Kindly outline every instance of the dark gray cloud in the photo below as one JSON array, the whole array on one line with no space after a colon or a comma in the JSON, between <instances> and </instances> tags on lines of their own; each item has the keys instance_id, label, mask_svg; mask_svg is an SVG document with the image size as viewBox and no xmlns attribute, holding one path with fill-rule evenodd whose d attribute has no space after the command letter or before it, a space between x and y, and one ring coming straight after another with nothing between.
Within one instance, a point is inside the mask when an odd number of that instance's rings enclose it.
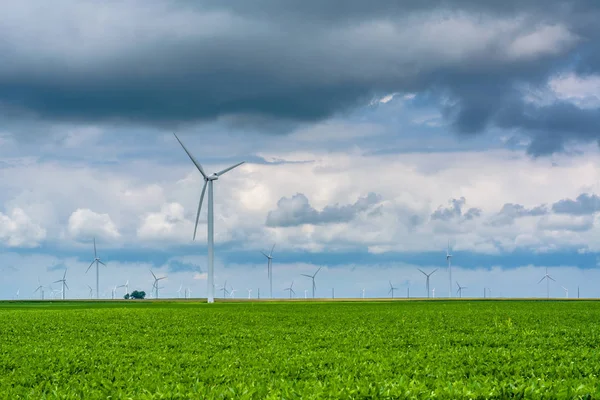
<instances>
[{"instance_id":1,"label":"dark gray cloud","mask_svg":"<svg viewBox=\"0 0 600 400\"><path fill-rule=\"evenodd\" d=\"M531 208L527 208L520 204L510 203L506 203L498 213L491 219L490 224L496 226L507 225L511 224L518 218L530 216L540 216L548 214L548 209L545 205L541 205Z\"/></svg>"},{"instance_id":2,"label":"dark gray cloud","mask_svg":"<svg viewBox=\"0 0 600 400\"><path fill-rule=\"evenodd\" d=\"M438 100L446 118L463 134L476 134L492 125L525 133L533 138L529 151L537 155L559 151L567 140L597 140L598 112L560 103L549 106L536 106L522 102L522 85L543 86L552 73L572 69L587 73L600 71L599 24L600 2L588 0L486 0L422 0L365 2L357 0L269 0L220 2L215 0L183 1L152 0L123 2L112 0L96 4L64 0L56 0L51 9L41 9L26 3L12 2L5 5L3 12L12 17L0 20L0 52L4 57L0 69L0 115L72 121L111 121L166 126L223 118L235 124L259 123L268 126L287 126L265 120L315 121L356 106L367 104L371 97L396 92L420 92Z\"/></svg>"},{"instance_id":3,"label":"dark gray cloud","mask_svg":"<svg viewBox=\"0 0 600 400\"><path fill-rule=\"evenodd\" d=\"M449 207L443 207L441 206L431 214L431 219L434 220L448 221L455 220L461 220L465 221L472 220L479 217L481 214L481 209L477 208L470 208L463 212L466 204L466 199L462 197L458 199L453 199L449 200Z\"/></svg>"},{"instance_id":4,"label":"dark gray cloud","mask_svg":"<svg viewBox=\"0 0 600 400\"><path fill-rule=\"evenodd\" d=\"M374 193L370 193L366 196L360 198L353 204L341 206L336 204L327 206L321 211L316 210L311 206L307 198L304 194L298 193L290 198L284 197L279 200L276 209L268 213L266 225L270 227L285 227L296 226L304 224L323 225L323 224L349 222L355 218L359 213L367 210L381 201L381 196Z\"/></svg>"},{"instance_id":5,"label":"dark gray cloud","mask_svg":"<svg viewBox=\"0 0 600 400\"><path fill-rule=\"evenodd\" d=\"M559 214L581 215L589 215L600 211L600 197L594 194L587 194L585 193L578 196L575 200L569 199L564 199L557 202L552 205L552 212Z\"/></svg>"}]
</instances>

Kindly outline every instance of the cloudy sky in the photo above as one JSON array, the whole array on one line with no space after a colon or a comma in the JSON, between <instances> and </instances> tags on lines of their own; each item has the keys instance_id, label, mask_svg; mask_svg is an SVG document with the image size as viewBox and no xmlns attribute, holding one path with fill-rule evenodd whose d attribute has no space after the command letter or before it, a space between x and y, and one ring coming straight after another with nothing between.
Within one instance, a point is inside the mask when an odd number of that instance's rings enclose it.
<instances>
[{"instance_id":1,"label":"cloudy sky","mask_svg":"<svg viewBox=\"0 0 600 400\"><path fill-rule=\"evenodd\" d=\"M145 0L86 2L58 0L52 2L0 0L4 14L0 21L0 245L0 298L32 298L37 285L44 285L48 297L67 267L68 297L84 298L95 285L94 271L85 272L93 257L93 237L105 266L101 269L100 295L110 297L112 288L129 280L130 288L151 291L152 271L165 278L163 296L177 296L178 288L189 288L194 296L206 296L206 209L201 213L197 241L191 241L202 179L173 136L175 131L208 172L217 171L245 159L246 163L215 182L216 283L237 289L236 297L267 293L266 259L260 253L274 245L274 296L288 296L284 289L293 283L300 298L311 282L303 276L322 268L317 277L317 296L358 297L364 287L367 296L387 296L390 280L401 295L426 296L422 270L440 269L430 278L437 297L449 295L445 256L448 240L453 252L453 280L467 287L463 295L482 296L485 287L494 296L546 296L546 285L537 283L548 267L551 296L568 296L600 297L600 233L600 149L600 4L595 0L417 0L397 1L327 0L185 1Z\"/></svg>"}]
</instances>

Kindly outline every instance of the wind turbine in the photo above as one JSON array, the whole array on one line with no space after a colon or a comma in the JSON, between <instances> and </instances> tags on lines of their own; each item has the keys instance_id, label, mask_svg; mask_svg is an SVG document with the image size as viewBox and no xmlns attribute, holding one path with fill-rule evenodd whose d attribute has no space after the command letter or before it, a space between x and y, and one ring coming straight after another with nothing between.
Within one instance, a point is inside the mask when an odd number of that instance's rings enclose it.
<instances>
[{"instance_id":1,"label":"wind turbine","mask_svg":"<svg viewBox=\"0 0 600 400\"><path fill-rule=\"evenodd\" d=\"M245 162L241 162L211 175L207 175L204 171L200 163L194 158L177 136L178 135L174 134L177 140L203 177L205 182L204 183L200 198L194 229L193 240L195 240L196 234L202 203L207 186L208 186L208 216L207 225L208 233L207 237L208 245L208 260L207 299L208 303L214 303L214 213L213 208L214 204L213 197L213 182L217 180L220 176L244 163Z\"/></svg>"},{"instance_id":2,"label":"wind turbine","mask_svg":"<svg viewBox=\"0 0 600 400\"><path fill-rule=\"evenodd\" d=\"M248 299L252 299L251 298L252 289L247 288L249 289L247 289L248 293Z\"/></svg>"},{"instance_id":3,"label":"wind turbine","mask_svg":"<svg viewBox=\"0 0 600 400\"><path fill-rule=\"evenodd\" d=\"M61 289L62 295L62 299L65 300L65 286L68 290L68 286L66 283L66 276L67 270L66 268L63 277L63 279L55 281L55 282L52 283L62 283L62 291Z\"/></svg>"},{"instance_id":4,"label":"wind turbine","mask_svg":"<svg viewBox=\"0 0 600 400\"><path fill-rule=\"evenodd\" d=\"M225 281L225 284L223 286L220 290L224 291L223 292L223 298L225 298L227 293L228 295L229 293L229 292L226 287L227 281Z\"/></svg>"},{"instance_id":5,"label":"wind turbine","mask_svg":"<svg viewBox=\"0 0 600 400\"><path fill-rule=\"evenodd\" d=\"M294 292L293 287L294 282L293 280L290 286L290 287L284 289L285 291L289 291L289 296L290 300L292 298L292 294L296 295L295 294L295 290Z\"/></svg>"},{"instance_id":6,"label":"wind turbine","mask_svg":"<svg viewBox=\"0 0 600 400\"><path fill-rule=\"evenodd\" d=\"M566 298L569 298L568 291L568 289L566 287L562 286L562 287L565 292Z\"/></svg>"},{"instance_id":7,"label":"wind turbine","mask_svg":"<svg viewBox=\"0 0 600 400\"><path fill-rule=\"evenodd\" d=\"M548 270L546 266L546 271L544 276L542 277L538 283L538 284L542 282L545 278L546 279L547 285L547 298L549 298L549 281L551 280L557 282L548 274Z\"/></svg>"},{"instance_id":8,"label":"wind turbine","mask_svg":"<svg viewBox=\"0 0 600 400\"><path fill-rule=\"evenodd\" d=\"M418 268L419 271L426 276L426 286L427 296L429 299L430 295L430 289L429 291L430 283L430 276L438 270L436 269L428 274L426 273L422 270Z\"/></svg>"},{"instance_id":9,"label":"wind turbine","mask_svg":"<svg viewBox=\"0 0 600 400\"><path fill-rule=\"evenodd\" d=\"M124 287L127 295L128 293L129 295L129 281L127 280L125 284L118 287Z\"/></svg>"},{"instance_id":10,"label":"wind turbine","mask_svg":"<svg viewBox=\"0 0 600 400\"><path fill-rule=\"evenodd\" d=\"M390 289L388 292L388 294L391 293L391 297L393 300L394 296L394 290L396 290L399 288L394 287L391 282L392 281L389 281Z\"/></svg>"},{"instance_id":11,"label":"wind turbine","mask_svg":"<svg viewBox=\"0 0 600 400\"><path fill-rule=\"evenodd\" d=\"M120 286L115 285L112 290L111 300L112 299L113 301L115 297L115 293L117 289Z\"/></svg>"},{"instance_id":12,"label":"wind turbine","mask_svg":"<svg viewBox=\"0 0 600 400\"><path fill-rule=\"evenodd\" d=\"M307 299L307 291L309 290L305 289L304 292L304 298Z\"/></svg>"},{"instance_id":13,"label":"wind turbine","mask_svg":"<svg viewBox=\"0 0 600 400\"><path fill-rule=\"evenodd\" d=\"M237 290L233 288L233 285L231 288L230 294L230 298L234 299L235 297L234 298L235 293Z\"/></svg>"},{"instance_id":14,"label":"wind turbine","mask_svg":"<svg viewBox=\"0 0 600 400\"><path fill-rule=\"evenodd\" d=\"M432 298L435 298L435 288L433 288L432 291Z\"/></svg>"},{"instance_id":15,"label":"wind turbine","mask_svg":"<svg viewBox=\"0 0 600 400\"><path fill-rule=\"evenodd\" d=\"M459 298L462 298L462 291L468 287L459 286L461 285L457 282L456 283L458 287L457 293L459 296Z\"/></svg>"},{"instance_id":16,"label":"wind turbine","mask_svg":"<svg viewBox=\"0 0 600 400\"><path fill-rule=\"evenodd\" d=\"M151 269L150 271L154 279L153 288L154 290L155 288L155 298L158 299L159 297L159 289L158 282L161 280L166 278L166 276L158 278L156 276Z\"/></svg>"},{"instance_id":17,"label":"wind turbine","mask_svg":"<svg viewBox=\"0 0 600 400\"><path fill-rule=\"evenodd\" d=\"M94 259L86 271L86 274L95 262L96 266L96 298L99 299L99 264L103 264L101 265L106 266L100 259L97 255L97 251L96 247L95 236L93 240L94 246Z\"/></svg>"},{"instance_id":18,"label":"wind turbine","mask_svg":"<svg viewBox=\"0 0 600 400\"><path fill-rule=\"evenodd\" d=\"M91 300L93 297L93 290L91 286L87 285L89 289L89 294Z\"/></svg>"},{"instance_id":19,"label":"wind turbine","mask_svg":"<svg viewBox=\"0 0 600 400\"><path fill-rule=\"evenodd\" d=\"M178 296L178 298L182 298L181 297L182 284L181 284L179 289L177 290Z\"/></svg>"},{"instance_id":20,"label":"wind turbine","mask_svg":"<svg viewBox=\"0 0 600 400\"><path fill-rule=\"evenodd\" d=\"M268 261L267 265L268 269L268 277L270 285L270 297L273 298L272 285L272 262L273 258L272 256L275 245L274 243L269 254L268 255L264 252L260 252L266 257Z\"/></svg>"},{"instance_id":21,"label":"wind turbine","mask_svg":"<svg viewBox=\"0 0 600 400\"><path fill-rule=\"evenodd\" d=\"M16 293L16 300L20 299L19 298L20 288L19 288Z\"/></svg>"},{"instance_id":22,"label":"wind turbine","mask_svg":"<svg viewBox=\"0 0 600 400\"><path fill-rule=\"evenodd\" d=\"M451 299L452 295L452 278L451 263L451 259L452 255L450 254L450 250L449 239L448 241L446 258L447 262L447 266L449 275L449 296Z\"/></svg>"},{"instance_id":23,"label":"wind turbine","mask_svg":"<svg viewBox=\"0 0 600 400\"><path fill-rule=\"evenodd\" d=\"M362 291L362 299L366 298L365 297L365 288L363 288Z\"/></svg>"},{"instance_id":24,"label":"wind turbine","mask_svg":"<svg viewBox=\"0 0 600 400\"><path fill-rule=\"evenodd\" d=\"M315 278L318 273L322 267L319 267L317 271L313 274L315 275L302 274L300 274L304 276L312 279L312 297L314 300L315 296L315 288L316 290Z\"/></svg>"},{"instance_id":25,"label":"wind turbine","mask_svg":"<svg viewBox=\"0 0 600 400\"><path fill-rule=\"evenodd\" d=\"M39 286L35 289L34 293L40 291L41 295L41 300L44 300L44 288L41 284L38 277L38 284Z\"/></svg>"}]
</instances>

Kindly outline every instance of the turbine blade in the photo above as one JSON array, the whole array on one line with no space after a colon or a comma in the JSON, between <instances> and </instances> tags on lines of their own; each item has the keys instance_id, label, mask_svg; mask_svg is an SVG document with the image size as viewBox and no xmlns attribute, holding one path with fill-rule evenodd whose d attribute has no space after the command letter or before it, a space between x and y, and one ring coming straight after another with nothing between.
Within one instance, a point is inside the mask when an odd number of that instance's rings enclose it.
<instances>
[{"instance_id":1,"label":"turbine blade","mask_svg":"<svg viewBox=\"0 0 600 400\"><path fill-rule=\"evenodd\" d=\"M152 270L150 270L150 271L156 281L156 277Z\"/></svg>"},{"instance_id":2,"label":"turbine blade","mask_svg":"<svg viewBox=\"0 0 600 400\"><path fill-rule=\"evenodd\" d=\"M92 267L95 261L96 260L92 261L88 268L87 267L86 274L88 272L91 267Z\"/></svg>"},{"instance_id":3,"label":"turbine blade","mask_svg":"<svg viewBox=\"0 0 600 400\"><path fill-rule=\"evenodd\" d=\"M539 280L541 281L538 281L538 284L542 282L546 277L545 275L544 277Z\"/></svg>"},{"instance_id":4,"label":"turbine blade","mask_svg":"<svg viewBox=\"0 0 600 400\"><path fill-rule=\"evenodd\" d=\"M201 194L198 207L195 225L194 228L193 240L195 240L199 219L202 204L206 189L208 181L205 180Z\"/></svg>"},{"instance_id":5,"label":"turbine blade","mask_svg":"<svg viewBox=\"0 0 600 400\"><path fill-rule=\"evenodd\" d=\"M67 278L66 277L67 269L65 269L65 271L63 275L63 279Z\"/></svg>"},{"instance_id":6,"label":"turbine blade","mask_svg":"<svg viewBox=\"0 0 600 400\"><path fill-rule=\"evenodd\" d=\"M419 268L417 268L420 272L426 276L428 275L424 272L424 271Z\"/></svg>"},{"instance_id":7,"label":"turbine blade","mask_svg":"<svg viewBox=\"0 0 600 400\"><path fill-rule=\"evenodd\" d=\"M96 246L95 237L93 238L94 250L94 257L97 258L97 251Z\"/></svg>"},{"instance_id":8,"label":"turbine blade","mask_svg":"<svg viewBox=\"0 0 600 400\"><path fill-rule=\"evenodd\" d=\"M430 275L431 275L437 271L439 269L436 268L435 270L430 273Z\"/></svg>"},{"instance_id":9,"label":"turbine blade","mask_svg":"<svg viewBox=\"0 0 600 400\"><path fill-rule=\"evenodd\" d=\"M316 277L316 276L321 269L323 267L319 267L318 269L313 276L313 278Z\"/></svg>"},{"instance_id":10,"label":"turbine blade","mask_svg":"<svg viewBox=\"0 0 600 400\"><path fill-rule=\"evenodd\" d=\"M262 251L259 252L265 256L265 257L269 258L269 256L265 253Z\"/></svg>"},{"instance_id":11,"label":"turbine blade","mask_svg":"<svg viewBox=\"0 0 600 400\"><path fill-rule=\"evenodd\" d=\"M313 278L313 276L305 274L301 274L301 275L306 277Z\"/></svg>"},{"instance_id":12,"label":"turbine blade","mask_svg":"<svg viewBox=\"0 0 600 400\"><path fill-rule=\"evenodd\" d=\"M70 289L67 284L68 283L64 282L65 287L70 290Z\"/></svg>"},{"instance_id":13,"label":"turbine blade","mask_svg":"<svg viewBox=\"0 0 600 400\"><path fill-rule=\"evenodd\" d=\"M100 260L97 261L104 266L106 266L106 264Z\"/></svg>"},{"instance_id":14,"label":"turbine blade","mask_svg":"<svg viewBox=\"0 0 600 400\"><path fill-rule=\"evenodd\" d=\"M555 279L554 279L550 276L548 274L548 278L551 280L556 282Z\"/></svg>"},{"instance_id":15,"label":"turbine blade","mask_svg":"<svg viewBox=\"0 0 600 400\"><path fill-rule=\"evenodd\" d=\"M245 161L243 161L239 163L225 169L214 174L217 176L220 176L233 169L245 163Z\"/></svg>"},{"instance_id":16,"label":"turbine blade","mask_svg":"<svg viewBox=\"0 0 600 400\"><path fill-rule=\"evenodd\" d=\"M269 255L269 257L271 257L273 253L274 247L275 249L275 243L272 247L271 251Z\"/></svg>"},{"instance_id":17,"label":"turbine blade","mask_svg":"<svg viewBox=\"0 0 600 400\"><path fill-rule=\"evenodd\" d=\"M188 156L206 180L207 176L204 171L201 165L193 156L188 150L175 133L174 134L174 135Z\"/></svg>"}]
</instances>

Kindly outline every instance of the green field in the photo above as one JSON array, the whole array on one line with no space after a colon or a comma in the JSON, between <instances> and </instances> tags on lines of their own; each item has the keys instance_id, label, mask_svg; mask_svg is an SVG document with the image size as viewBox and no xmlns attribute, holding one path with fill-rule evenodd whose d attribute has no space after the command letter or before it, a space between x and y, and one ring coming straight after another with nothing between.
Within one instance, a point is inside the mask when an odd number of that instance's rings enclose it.
<instances>
[{"instance_id":1,"label":"green field","mask_svg":"<svg viewBox=\"0 0 600 400\"><path fill-rule=\"evenodd\" d=\"M421 398L600 398L600 301L436 301L366 302L217 303L212 305L190 302L32 302L0 303L0 399L87 398L177 399L192 398L268 399Z\"/></svg>"}]
</instances>

